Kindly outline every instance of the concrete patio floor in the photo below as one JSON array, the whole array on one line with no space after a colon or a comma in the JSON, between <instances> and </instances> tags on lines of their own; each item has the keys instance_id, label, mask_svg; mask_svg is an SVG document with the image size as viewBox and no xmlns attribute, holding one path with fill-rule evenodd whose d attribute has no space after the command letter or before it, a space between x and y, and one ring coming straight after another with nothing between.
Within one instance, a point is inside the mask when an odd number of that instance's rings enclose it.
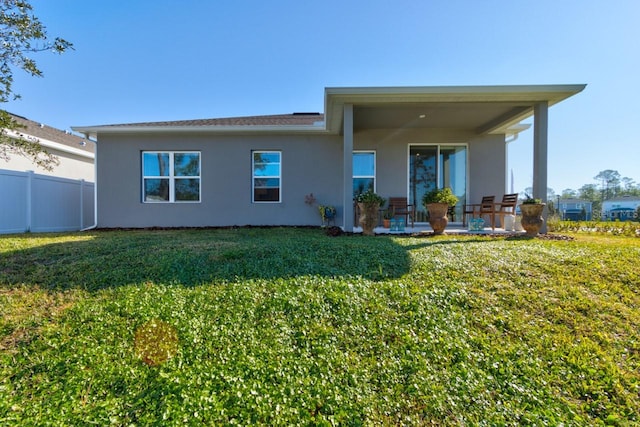
<instances>
[{"instance_id":1,"label":"concrete patio floor","mask_svg":"<svg viewBox=\"0 0 640 427\"><path fill-rule=\"evenodd\" d=\"M477 231L469 231L467 227L463 227L461 223L449 223L445 230L445 234L452 235L504 235L525 234L523 230L508 231L497 227L493 230L489 227L485 227L481 230ZM390 229L379 226L374 229L374 234L405 235L418 235L423 234L427 235L433 233L433 229L427 224L418 223L411 227L405 227L405 231L391 231ZM354 227L354 233L362 233L362 228L360 227Z\"/></svg>"}]
</instances>

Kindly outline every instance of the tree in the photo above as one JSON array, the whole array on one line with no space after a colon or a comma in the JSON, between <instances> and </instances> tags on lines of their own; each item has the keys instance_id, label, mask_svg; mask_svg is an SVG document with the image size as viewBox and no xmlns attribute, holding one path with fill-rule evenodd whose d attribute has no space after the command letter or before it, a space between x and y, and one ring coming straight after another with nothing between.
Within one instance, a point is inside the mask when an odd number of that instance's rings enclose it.
<instances>
[{"instance_id":1,"label":"tree","mask_svg":"<svg viewBox=\"0 0 640 427\"><path fill-rule=\"evenodd\" d=\"M596 184L585 184L578 190L580 199L587 200L592 202L592 213L594 218L597 217L599 218L602 205L601 195L598 190Z\"/></svg>"},{"instance_id":2,"label":"tree","mask_svg":"<svg viewBox=\"0 0 640 427\"><path fill-rule=\"evenodd\" d=\"M619 191L620 177L619 171L611 170L603 170L593 178L601 182L602 200L607 200L617 195Z\"/></svg>"},{"instance_id":3,"label":"tree","mask_svg":"<svg viewBox=\"0 0 640 427\"><path fill-rule=\"evenodd\" d=\"M564 189L561 194L561 198L564 199L576 198L577 197L577 193L575 190L567 188L568 189Z\"/></svg>"},{"instance_id":4,"label":"tree","mask_svg":"<svg viewBox=\"0 0 640 427\"><path fill-rule=\"evenodd\" d=\"M49 51L60 54L74 47L71 43L61 38L49 39L46 32L46 28L32 12L32 7L27 0L0 0L0 102L4 103L21 97L13 91L13 73L15 68L20 69L35 77L44 76L35 61L28 55L45 51ZM18 131L21 127L11 115L1 108L0 110L0 158L8 159L10 154L17 154L29 158L38 165L46 169L51 169L57 162L57 158L44 150L39 144L15 135L11 135L11 131Z\"/></svg>"},{"instance_id":5,"label":"tree","mask_svg":"<svg viewBox=\"0 0 640 427\"><path fill-rule=\"evenodd\" d=\"M623 177L621 180L624 186L622 190L622 195L636 196L640 195L640 185L636 184L636 182L632 179L628 177Z\"/></svg>"},{"instance_id":6,"label":"tree","mask_svg":"<svg viewBox=\"0 0 640 427\"><path fill-rule=\"evenodd\" d=\"M552 201L554 200L556 196L555 192L556 191L549 187L547 187L547 193L546 198L547 202ZM533 187L526 187L524 191L524 196L532 196L533 194Z\"/></svg>"}]
</instances>

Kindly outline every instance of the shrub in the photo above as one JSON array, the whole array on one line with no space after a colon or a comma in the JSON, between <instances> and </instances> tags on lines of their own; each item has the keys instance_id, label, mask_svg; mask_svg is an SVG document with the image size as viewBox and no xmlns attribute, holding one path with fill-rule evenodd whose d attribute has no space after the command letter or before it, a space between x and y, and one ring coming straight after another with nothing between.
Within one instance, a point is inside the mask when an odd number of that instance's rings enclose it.
<instances>
[{"instance_id":1,"label":"shrub","mask_svg":"<svg viewBox=\"0 0 640 427\"><path fill-rule=\"evenodd\" d=\"M446 188L437 189L437 188L427 193L423 197L422 202L425 206L431 203L444 203L450 206L455 206L458 201L458 197L454 195L450 187L444 187Z\"/></svg>"},{"instance_id":2,"label":"shrub","mask_svg":"<svg viewBox=\"0 0 640 427\"><path fill-rule=\"evenodd\" d=\"M366 192L358 194L355 199L357 203L370 203L377 204L381 206L386 202L386 200L371 190L367 190Z\"/></svg>"}]
</instances>

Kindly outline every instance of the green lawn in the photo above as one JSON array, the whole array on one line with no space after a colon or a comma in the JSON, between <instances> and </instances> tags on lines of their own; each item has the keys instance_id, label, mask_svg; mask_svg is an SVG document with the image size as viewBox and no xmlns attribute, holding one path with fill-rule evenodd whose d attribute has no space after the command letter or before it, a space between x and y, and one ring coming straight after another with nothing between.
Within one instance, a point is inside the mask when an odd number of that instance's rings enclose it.
<instances>
[{"instance_id":1,"label":"green lawn","mask_svg":"<svg viewBox=\"0 0 640 427\"><path fill-rule=\"evenodd\" d=\"M432 238L340 236L332 239L317 229L251 229L130 231L0 236L0 425L347 425L640 425L640 238L577 235L574 241L445 236Z\"/></svg>"}]
</instances>

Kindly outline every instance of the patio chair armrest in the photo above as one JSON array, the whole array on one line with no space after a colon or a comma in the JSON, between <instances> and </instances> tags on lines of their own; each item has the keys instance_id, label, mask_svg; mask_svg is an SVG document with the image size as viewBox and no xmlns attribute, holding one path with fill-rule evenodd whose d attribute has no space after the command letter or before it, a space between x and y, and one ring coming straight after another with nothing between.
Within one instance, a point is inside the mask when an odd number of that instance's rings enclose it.
<instances>
[{"instance_id":1,"label":"patio chair armrest","mask_svg":"<svg viewBox=\"0 0 640 427\"><path fill-rule=\"evenodd\" d=\"M468 213L469 212L475 212L481 210L482 204L463 204L463 211ZM468 209L471 208L471 210Z\"/></svg>"},{"instance_id":2,"label":"patio chair armrest","mask_svg":"<svg viewBox=\"0 0 640 427\"><path fill-rule=\"evenodd\" d=\"M503 210L501 209L509 208L513 209L515 207L510 204L505 204L497 202L499 203L493 203L494 209L494 210L499 211Z\"/></svg>"}]
</instances>

